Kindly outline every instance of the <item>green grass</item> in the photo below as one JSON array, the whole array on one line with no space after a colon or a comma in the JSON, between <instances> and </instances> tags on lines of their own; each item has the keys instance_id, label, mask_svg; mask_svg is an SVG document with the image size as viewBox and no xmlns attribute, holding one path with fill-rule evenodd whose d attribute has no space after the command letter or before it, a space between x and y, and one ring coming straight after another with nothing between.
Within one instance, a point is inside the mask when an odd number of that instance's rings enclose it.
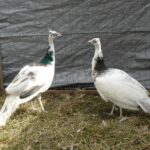
<instances>
[{"instance_id":1,"label":"green grass","mask_svg":"<svg viewBox=\"0 0 150 150\"><path fill-rule=\"evenodd\" d=\"M86 95L82 94L64 95L66 94L58 95L51 95L47 93L43 95L45 109L48 110L48 113L39 112L38 110L34 111L31 108L31 103L23 104L11 118L5 127L0 128L0 149L21 150L31 150L35 149L40 150L111 150L122 150L126 149L133 150L139 149L148 150L150 149L150 116L141 112L124 111L124 115L129 116L128 120L121 122L118 121L119 112L116 110L115 116L109 117L105 113L110 111L111 107L111 104L102 101L99 96ZM34 101L35 105L39 108L39 105L37 101Z\"/></svg>"}]
</instances>

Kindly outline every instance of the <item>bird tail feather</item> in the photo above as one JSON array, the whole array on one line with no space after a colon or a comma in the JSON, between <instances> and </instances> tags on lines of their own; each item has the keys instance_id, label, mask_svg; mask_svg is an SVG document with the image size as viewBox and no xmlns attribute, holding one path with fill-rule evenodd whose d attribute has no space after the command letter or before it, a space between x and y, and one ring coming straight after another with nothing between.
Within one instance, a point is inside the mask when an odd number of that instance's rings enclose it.
<instances>
[{"instance_id":1,"label":"bird tail feather","mask_svg":"<svg viewBox=\"0 0 150 150\"><path fill-rule=\"evenodd\" d=\"M7 96L3 105L0 111L0 126L5 126L6 122L16 110L19 106L18 101L17 99L19 99L15 96Z\"/></svg>"},{"instance_id":2,"label":"bird tail feather","mask_svg":"<svg viewBox=\"0 0 150 150\"><path fill-rule=\"evenodd\" d=\"M150 98L145 98L147 99L142 99L142 100L137 102L137 103L140 107L145 113L150 113Z\"/></svg>"}]
</instances>

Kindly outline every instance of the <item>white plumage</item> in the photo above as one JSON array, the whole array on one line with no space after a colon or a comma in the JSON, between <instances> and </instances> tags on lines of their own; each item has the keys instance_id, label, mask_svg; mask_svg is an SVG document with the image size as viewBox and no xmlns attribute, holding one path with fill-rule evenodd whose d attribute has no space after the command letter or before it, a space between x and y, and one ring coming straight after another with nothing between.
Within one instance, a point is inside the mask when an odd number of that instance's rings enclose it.
<instances>
[{"instance_id":1,"label":"white plumage","mask_svg":"<svg viewBox=\"0 0 150 150\"><path fill-rule=\"evenodd\" d=\"M92 74L94 81L95 86L100 95L106 102L109 101L113 103L114 105L112 109L111 114L113 114L114 109L115 105L120 107L120 117L123 117L122 112L122 108L133 110L137 110L142 109L145 113L150 113L150 98L149 98L147 90L136 80L128 74L122 70L117 69L113 68L107 68L104 63L103 54L101 48L101 44L99 38L95 38L89 41L89 42L93 44L95 47L95 53L92 62Z\"/></svg>"},{"instance_id":2,"label":"white plumage","mask_svg":"<svg viewBox=\"0 0 150 150\"><path fill-rule=\"evenodd\" d=\"M0 111L0 126L4 126L6 123L6 122L19 106L19 105L27 102L33 99L34 97L39 96L39 101L42 109L44 112L44 108L42 103L40 94L46 91L51 85L53 80L55 68L55 52L53 40L58 36L60 36L62 35L58 33L55 31L51 31L50 29L48 38L49 42L49 47L46 54L39 64L35 64L27 65L20 70L20 71L10 84L6 89L6 92L7 96L3 105Z\"/></svg>"}]
</instances>

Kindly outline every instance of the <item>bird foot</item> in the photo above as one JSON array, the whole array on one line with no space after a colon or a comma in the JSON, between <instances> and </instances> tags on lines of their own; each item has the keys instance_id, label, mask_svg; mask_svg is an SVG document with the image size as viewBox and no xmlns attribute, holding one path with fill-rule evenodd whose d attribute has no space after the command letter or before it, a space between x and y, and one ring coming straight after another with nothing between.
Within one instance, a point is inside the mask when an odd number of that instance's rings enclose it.
<instances>
[{"instance_id":1,"label":"bird foot","mask_svg":"<svg viewBox=\"0 0 150 150\"><path fill-rule=\"evenodd\" d=\"M33 111L37 111L38 109L39 108L34 108L36 107L32 108Z\"/></svg>"},{"instance_id":2,"label":"bird foot","mask_svg":"<svg viewBox=\"0 0 150 150\"><path fill-rule=\"evenodd\" d=\"M32 106L32 110L35 111L47 113L48 111L44 109L34 108L36 107L33 108Z\"/></svg>"},{"instance_id":3,"label":"bird foot","mask_svg":"<svg viewBox=\"0 0 150 150\"><path fill-rule=\"evenodd\" d=\"M108 116L113 116L115 114L111 113L104 113Z\"/></svg>"},{"instance_id":4,"label":"bird foot","mask_svg":"<svg viewBox=\"0 0 150 150\"><path fill-rule=\"evenodd\" d=\"M35 111L39 111L39 108L34 107L33 106L31 110Z\"/></svg>"},{"instance_id":5,"label":"bird foot","mask_svg":"<svg viewBox=\"0 0 150 150\"><path fill-rule=\"evenodd\" d=\"M130 117L119 117L119 122L122 122L128 119Z\"/></svg>"},{"instance_id":6,"label":"bird foot","mask_svg":"<svg viewBox=\"0 0 150 150\"><path fill-rule=\"evenodd\" d=\"M44 109L41 109L41 112L48 113L48 111Z\"/></svg>"}]
</instances>

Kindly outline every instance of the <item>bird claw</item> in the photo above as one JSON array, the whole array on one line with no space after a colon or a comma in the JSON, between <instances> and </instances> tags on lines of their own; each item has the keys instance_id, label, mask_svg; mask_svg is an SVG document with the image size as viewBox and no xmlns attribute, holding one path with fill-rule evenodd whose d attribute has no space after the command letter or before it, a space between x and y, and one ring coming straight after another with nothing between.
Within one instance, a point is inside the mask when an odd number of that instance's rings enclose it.
<instances>
[{"instance_id":1,"label":"bird claw","mask_svg":"<svg viewBox=\"0 0 150 150\"><path fill-rule=\"evenodd\" d=\"M41 109L42 112L47 113L48 113L48 111L44 109Z\"/></svg>"},{"instance_id":2,"label":"bird claw","mask_svg":"<svg viewBox=\"0 0 150 150\"><path fill-rule=\"evenodd\" d=\"M119 117L119 122L122 122L128 119L130 117Z\"/></svg>"},{"instance_id":3,"label":"bird claw","mask_svg":"<svg viewBox=\"0 0 150 150\"><path fill-rule=\"evenodd\" d=\"M38 110L38 108L32 107L33 112L34 111Z\"/></svg>"},{"instance_id":4,"label":"bird claw","mask_svg":"<svg viewBox=\"0 0 150 150\"><path fill-rule=\"evenodd\" d=\"M44 109L40 109L39 111L39 108L32 107L32 110L35 111L44 112L46 113L49 112Z\"/></svg>"},{"instance_id":5,"label":"bird claw","mask_svg":"<svg viewBox=\"0 0 150 150\"><path fill-rule=\"evenodd\" d=\"M37 111L47 113L48 111L44 109L34 108L36 107L32 108L33 111Z\"/></svg>"},{"instance_id":6,"label":"bird claw","mask_svg":"<svg viewBox=\"0 0 150 150\"><path fill-rule=\"evenodd\" d=\"M108 116L113 116L115 114L111 113L104 113Z\"/></svg>"}]
</instances>

